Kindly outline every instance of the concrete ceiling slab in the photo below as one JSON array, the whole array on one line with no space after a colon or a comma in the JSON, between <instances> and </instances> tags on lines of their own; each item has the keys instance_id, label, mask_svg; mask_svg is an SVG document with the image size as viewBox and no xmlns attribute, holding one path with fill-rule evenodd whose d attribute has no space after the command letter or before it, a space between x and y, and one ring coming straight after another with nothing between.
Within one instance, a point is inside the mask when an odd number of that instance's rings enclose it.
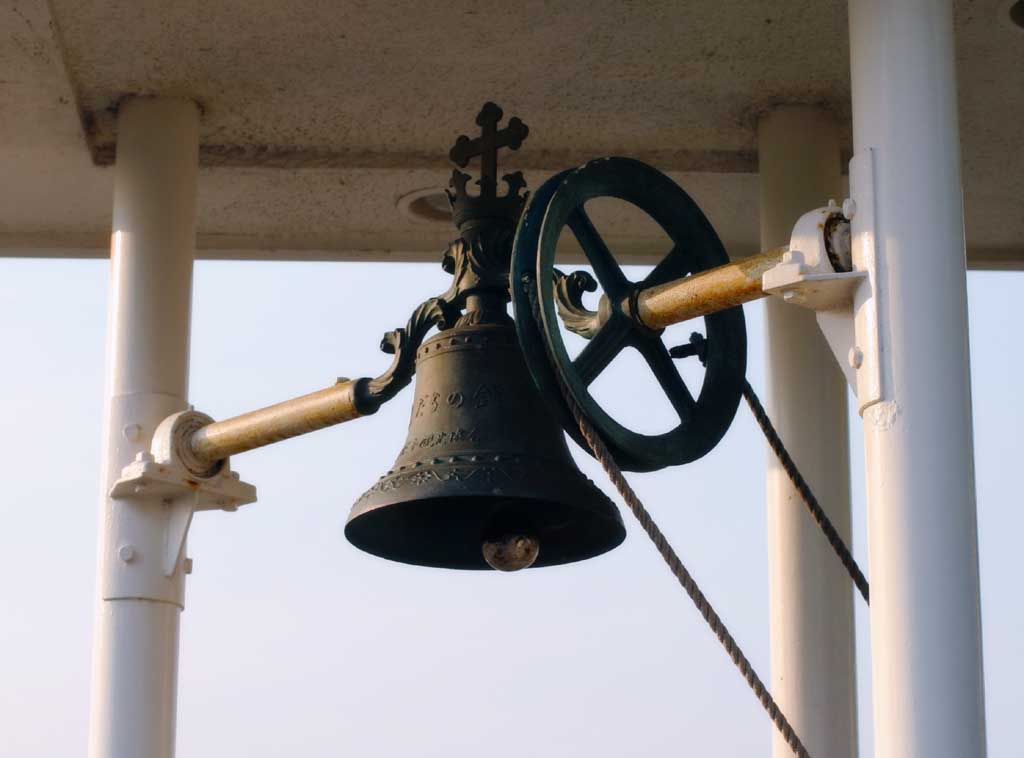
<instances>
[{"instance_id":1,"label":"concrete ceiling slab","mask_svg":"<svg viewBox=\"0 0 1024 758\"><path fill-rule=\"evenodd\" d=\"M106 255L118 103L127 96L153 94L191 96L203 106L198 252L208 257L433 259L453 231L443 224L412 221L398 213L398 199L414 190L447 184L447 153L455 135L469 131L480 104L490 98L531 125L530 139L505 167L526 169L532 187L553 171L609 153L635 156L670 172L701 203L731 251L741 255L758 249L756 131L757 115L779 104L816 104L849 124L849 70L845 3L781 0L760 3L593 0L583 3L366 2L327 0L179 0L173 4L127 0L12 0L0 10L0 168L6 180L0 204L0 247L9 254ZM1001 0L957 2L958 66L969 255L974 265L1024 267L1024 32L1003 21ZM645 258L658 253L657 241L638 215L608 207L602 221L620 248Z\"/></svg>"}]
</instances>

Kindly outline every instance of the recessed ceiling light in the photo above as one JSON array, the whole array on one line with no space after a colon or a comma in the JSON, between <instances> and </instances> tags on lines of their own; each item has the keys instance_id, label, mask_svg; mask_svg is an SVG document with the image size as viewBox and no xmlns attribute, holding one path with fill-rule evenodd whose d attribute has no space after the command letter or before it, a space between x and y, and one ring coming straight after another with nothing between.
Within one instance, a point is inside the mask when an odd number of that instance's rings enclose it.
<instances>
[{"instance_id":1,"label":"recessed ceiling light","mask_svg":"<svg viewBox=\"0 0 1024 758\"><path fill-rule=\"evenodd\" d=\"M435 187L413 191L403 196L398 200L397 207L403 216L417 222L440 223L450 224L452 218L448 198L444 191Z\"/></svg>"},{"instance_id":2,"label":"recessed ceiling light","mask_svg":"<svg viewBox=\"0 0 1024 758\"><path fill-rule=\"evenodd\" d=\"M1001 13L1003 19L1016 29L1024 31L1024 0L1013 0L1004 4Z\"/></svg>"}]
</instances>

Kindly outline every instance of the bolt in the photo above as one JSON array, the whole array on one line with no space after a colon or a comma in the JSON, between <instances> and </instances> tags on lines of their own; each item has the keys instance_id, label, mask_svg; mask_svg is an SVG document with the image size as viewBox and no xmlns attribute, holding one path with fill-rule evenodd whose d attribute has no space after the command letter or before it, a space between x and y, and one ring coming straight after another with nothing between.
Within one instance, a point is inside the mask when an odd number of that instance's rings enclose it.
<instances>
[{"instance_id":1,"label":"bolt","mask_svg":"<svg viewBox=\"0 0 1024 758\"><path fill-rule=\"evenodd\" d=\"M125 439L130 442L137 442L141 436L142 427L137 424L129 424L123 428L122 433Z\"/></svg>"},{"instance_id":2,"label":"bolt","mask_svg":"<svg viewBox=\"0 0 1024 758\"><path fill-rule=\"evenodd\" d=\"M135 559L136 555L135 549L132 545L126 544L119 547L118 552L118 557L125 563L130 563Z\"/></svg>"},{"instance_id":3,"label":"bolt","mask_svg":"<svg viewBox=\"0 0 1024 758\"><path fill-rule=\"evenodd\" d=\"M784 301L789 302L793 301L797 298L798 294L795 290L789 290L783 291L782 296Z\"/></svg>"},{"instance_id":4,"label":"bolt","mask_svg":"<svg viewBox=\"0 0 1024 758\"><path fill-rule=\"evenodd\" d=\"M707 348L706 339L700 333L694 332L690 335L689 342L669 349L669 356L675 359L679 359L693 356L697 356L703 364L706 360L706 354Z\"/></svg>"},{"instance_id":5,"label":"bolt","mask_svg":"<svg viewBox=\"0 0 1024 758\"><path fill-rule=\"evenodd\" d=\"M843 200L842 211L843 215L849 220L852 220L856 214L857 210L856 202L851 198L847 198Z\"/></svg>"},{"instance_id":6,"label":"bolt","mask_svg":"<svg viewBox=\"0 0 1024 758\"><path fill-rule=\"evenodd\" d=\"M855 346L850 349L848 356L848 360L851 367L855 369L859 369L863 362L863 353L859 347Z\"/></svg>"}]
</instances>

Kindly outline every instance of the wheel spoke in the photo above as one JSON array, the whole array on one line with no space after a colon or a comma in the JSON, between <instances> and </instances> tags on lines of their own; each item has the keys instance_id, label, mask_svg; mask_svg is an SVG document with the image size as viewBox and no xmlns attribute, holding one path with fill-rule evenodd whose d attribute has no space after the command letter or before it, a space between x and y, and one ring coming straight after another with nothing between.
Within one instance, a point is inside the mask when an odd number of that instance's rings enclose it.
<instances>
[{"instance_id":1,"label":"wheel spoke","mask_svg":"<svg viewBox=\"0 0 1024 758\"><path fill-rule=\"evenodd\" d=\"M582 208L576 208L568 218L568 225L582 248L586 257L593 267L597 278L609 298L618 298L624 296L628 288L629 283L608 247Z\"/></svg>"},{"instance_id":2,"label":"wheel spoke","mask_svg":"<svg viewBox=\"0 0 1024 758\"><path fill-rule=\"evenodd\" d=\"M644 279L641 285L641 289L654 286L691 274L690 267L684 258L678 254L679 250L678 246L674 246L670 252L665 256L661 260Z\"/></svg>"},{"instance_id":3,"label":"wheel spoke","mask_svg":"<svg viewBox=\"0 0 1024 758\"><path fill-rule=\"evenodd\" d=\"M637 346L644 357L656 379L661 386L683 423L687 423L692 419L696 406L695 400L679 374L672 358L660 339L653 338L642 342Z\"/></svg>"},{"instance_id":4,"label":"wheel spoke","mask_svg":"<svg viewBox=\"0 0 1024 758\"><path fill-rule=\"evenodd\" d=\"M573 362L573 367L582 380L585 386L589 386L622 350L631 331L629 322L613 319L605 324L586 345Z\"/></svg>"}]
</instances>

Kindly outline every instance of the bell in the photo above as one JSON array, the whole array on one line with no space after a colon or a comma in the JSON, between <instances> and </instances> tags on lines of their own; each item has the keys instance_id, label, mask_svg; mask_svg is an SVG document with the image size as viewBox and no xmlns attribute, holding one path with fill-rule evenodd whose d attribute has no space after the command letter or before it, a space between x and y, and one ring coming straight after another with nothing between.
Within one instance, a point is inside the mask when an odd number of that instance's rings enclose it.
<instances>
[{"instance_id":1,"label":"bell","mask_svg":"<svg viewBox=\"0 0 1024 758\"><path fill-rule=\"evenodd\" d=\"M622 542L626 534L616 506L573 464L562 430L530 379L512 324L505 318L499 323L468 323L441 332L423 344L416 353L416 389L407 440L392 468L354 504L344 532L353 545L374 555L406 563L444 568L513 570L562 564L589 558L610 550Z\"/></svg>"},{"instance_id":2,"label":"bell","mask_svg":"<svg viewBox=\"0 0 1024 758\"><path fill-rule=\"evenodd\" d=\"M477 117L481 137L459 136L449 155L462 168L473 158L481 159L480 195L467 193L470 175L454 170L448 194L459 236L448 248L442 266L454 278L448 292L417 307L405 330L391 332L385 343L396 356L391 369L367 388L377 403L390 397L409 381L412 367L406 357L415 346L416 390L408 436L394 466L354 504L344 531L351 544L372 554L405 563L445 568L514 570L580 561L603 553L621 544L626 534L616 506L574 466L560 424L546 407L527 370L513 324L506 311L513 233L525 201L522 173L503 175L509 192L497 195L497 148L517 149L529 130L517 117L499 130L502 110L487 102ZM439 334L423 343L419 342L433 324L442 328Z\"/></svg>"}]
</instances>

